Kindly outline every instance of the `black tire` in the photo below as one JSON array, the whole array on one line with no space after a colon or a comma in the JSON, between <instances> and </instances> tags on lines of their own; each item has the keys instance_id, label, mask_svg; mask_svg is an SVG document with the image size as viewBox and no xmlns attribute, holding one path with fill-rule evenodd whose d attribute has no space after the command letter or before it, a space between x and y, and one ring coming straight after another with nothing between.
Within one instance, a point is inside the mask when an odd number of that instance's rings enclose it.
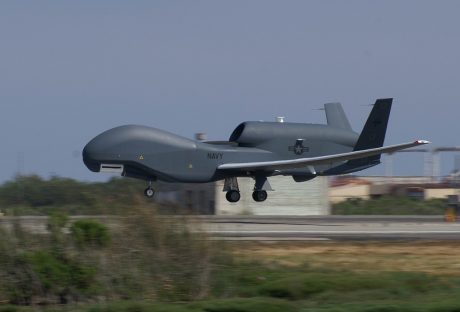
<instances>
[{"instance_id":1,"label":"black tire","mask_svg":"<svg viewBox=\"0 0 460 312\"><path fill-rule=\"evenodd\" d=\"M268 196L267 192L263 190L258 190L260 191L254 191L252 195L254 201L258 202L262 202L266 200Z\"/></svg>"},{"instance_id":2,"label":"black tire","mask_svg":"<svg viewBox=\"0 0 460 312\"><path fill-rule=\"evenodd\" d=\"M227 201L232 202L230 203L235 203L239 201L241 196L240 195L239 191L231 190L233 191L229 191L226 193L226 197Z\"/></svg>"},{"instance_id":3,"label":"black tire","mask_svg":"<svg viewBox=\"0 0 460 312\"><path fill-rule=\"evenodd\" d=\"M153 198L155 193L155 191L151 188L146 188L144 191L144 195L149 198Z\"/></svg>"}]
</instances>

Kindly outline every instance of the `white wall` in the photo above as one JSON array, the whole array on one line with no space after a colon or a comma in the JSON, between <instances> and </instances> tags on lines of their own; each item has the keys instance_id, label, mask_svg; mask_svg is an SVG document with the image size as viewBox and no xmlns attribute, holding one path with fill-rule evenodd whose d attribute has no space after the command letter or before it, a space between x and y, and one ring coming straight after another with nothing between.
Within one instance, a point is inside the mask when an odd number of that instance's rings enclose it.
<instances>
[{"instance_id":1,"label":"white wall","mask_svg":"<svg viewBox=\"0 0 460 312\"><path fill-rule=\"evenodd\" d=\"M264 202L255 202L252 198L252 193L254 185L254 180L250 178L238 178L239 186L241 194L241 200L237 203L228 203L225 197L225 192L222 192L224 181L216 182L216 214L221 215L250 214L248 215L325 215L329 214L328 183L328 177L318 177L308 182L296 183L291 177L277 176L269 178L269 182L275 191L268 193L268 199Z\"/></svg>"}]
</instances>

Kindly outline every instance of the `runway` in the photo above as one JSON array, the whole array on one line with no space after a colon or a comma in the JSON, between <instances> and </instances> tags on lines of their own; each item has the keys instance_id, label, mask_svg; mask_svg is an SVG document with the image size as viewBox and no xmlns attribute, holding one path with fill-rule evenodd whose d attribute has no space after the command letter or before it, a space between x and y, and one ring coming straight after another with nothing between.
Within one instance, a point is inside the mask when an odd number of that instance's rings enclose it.
<instances>
[{"instance_id":1,"label":"runway","mask_svg":"<svg viewBox=\"0 0 460 312\"><path fill-rule=\"evenodd\" d=\"M189 216L189 226L192 231L209 233L210 239L260 241L312 241L351 240L360 241L367 240L384 241L407 240L460 240L460 222L445 222L443 216L314 216L310 217L276 216ZM14 223L19 223L23 229L31 233L42 234L48 233L46 217L27 216L23 217L0 217L0 227L11 230ZM122 223L122 218L114 216L70 216L70 223L80 219L94 219L106 224L113 230L117 230ZM159 219L184 218L175 216L160 216Z\"/></svg>"},{"instance_id":2,"label":"runway","mask_svg":"<svg viewBox=\"0 0 460 312\"><path fill-rule=\"evenodd\" d=\"M216 239L235 240L257 240L278 241L293 240L297 241L308 240L460 240L460 222L454 223L443 222L443 216L427 217L392 217L369 216L361 217L357 216L347 217L336 216L314 217L254 217L207 217L202 219L203 230Z\"/></svg>"}]
</instances>

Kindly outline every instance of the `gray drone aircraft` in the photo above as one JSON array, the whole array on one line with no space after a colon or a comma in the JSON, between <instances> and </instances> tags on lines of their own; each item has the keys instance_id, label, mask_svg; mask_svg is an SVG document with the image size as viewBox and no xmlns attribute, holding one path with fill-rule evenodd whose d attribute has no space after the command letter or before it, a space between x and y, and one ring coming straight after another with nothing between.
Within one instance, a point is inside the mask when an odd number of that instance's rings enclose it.
<instances>
[{"instance_id":1,"label":"gray drone aircraft","mask_svg":"<svg viewBox=\"0 0 460 312\"><path fill-rule=\"evenodd\" d=\"M267 199L267 191L272 190L267 178L276 175L292 176L296 182L308 181L318 176L340 175L359 171L380 164L381 153L392 153L396 151L428 143L423 140L383 147L384 140L392 104L392 99L379 99L375 103L361 134L354 133L340 103L324 104L328 125L279 122L242 122L233 132L228 141L196 141L161 130L145 126L127 125L114 128L104 132L90 141L83 150L83 159L86 166L93 172L115 172L127 177L143 179L149 183L144 193L148 197L154 197L152 182L158 180L169 182L200 183L225 180L224 191L229 202L238 202L240 197L237 177L252 177L256 181L252 196L255 201L261 202Z\"/></svg>"}]
</instances>

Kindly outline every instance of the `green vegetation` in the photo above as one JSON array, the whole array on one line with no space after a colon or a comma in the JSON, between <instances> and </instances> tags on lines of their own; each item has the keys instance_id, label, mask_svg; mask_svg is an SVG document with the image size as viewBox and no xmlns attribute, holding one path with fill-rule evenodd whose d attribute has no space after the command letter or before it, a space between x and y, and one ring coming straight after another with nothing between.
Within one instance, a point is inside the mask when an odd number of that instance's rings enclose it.
<instances>
[{"instance_id":1,"label":"green vegetation","mask_svg":"<svg viewBox=\"0 0 460 312\"><path fill-rule=\"evenodd\" d=\"M41 311L97 312L176 311L207 312L350 311L422 311L431 312L460 310L460 274L449 274L397 271L372 270L344 265L325 267L305 262L295 255L289 262L289 248L284 249L283 257L285 261L270 260L262 253L258 256L250 256L255 245L227 245L222 242L211 241L188 230L190 225L185 218L158 218L152 210L133 206L134 215L124 217L119 229L110 231L106 226L95 221L77 221L69 229L65 215L55 214L49 218L50 235L30 235L17 227L0 235L0 311L34 312L39 306ZM233 252L234 248L248 256L242 257ZM442 247L449 251L457 246L453 245ZM342 254L346 251L342 248L335 253ZM331 246L331 257L335 257ZM352 252L357 246L350 246Z\"/></svg>"},{"instance_id":2,"label":"green vegetation","mask_svg":"<svg viewBox=\"0 0 460 312\"><path fill-rule=\"evenodd\" d=\"M105 183L87 183L65 178L56 177L46 180L38 176L18 176L14 180L7 182L0 186L0 211L6 215L15 216L23 215L44 216L51 214L57 211L70 215L120 215L132 205L139 205L155 207L151 200L146 199L141 192L146 186L145 182L133 179L123 178L115 178ZM166 207L165 211L175 211L178 207Z\"/></svg>"},{"instance_id":3,"label":"green vegetation","mask_svg":"<svg viewBox=\"0 0 460 312\"><path fill-rule=\"evenodd\" d=\"M69 226L67 216L59 212L53 213L48 219L48 234L31 234L21 229L20 224L14 225L12 231L0 230L0 301L21 305L39 305L66 304L99 300L146 299L153 299L161 301L190 301L208 297L216 266L225 264L227 260L221 245L208 241L201 234L190 232L188 221L184 218L158 218L151 206L133 206L119 219L115 231L110 231L107 226L94 220L79 220Z\"/></svg>"},{"instance_id":4,"label":"green vegetation","mask_svg":"<svg viewBox=\"0 0 460 312\"><path fill-rule=\"evenodd\" d=\"M104 225L96 221L90 220L79 220L72 224L71 229L72 236L79 247L95 245L101 247L106 247L110 241L110 237L108 228Z\"/></svg>"},{"instance_id":5,"label":"green vegetation","mask_svg":"<svg viewBox=\"0 0 460 312\"><path fill-rule=\"evenodd\" d=\"M337 215L443 215L447 206L447 201L443 199L434 199L423 201L418 200L407 197L392 197L388 196L382 198L366 200L349 200L333 205L332 210L332 214Z\"/></svg>"},{"instance_id":6,"label":"green vegetation","mask_svg":"<svg viewBox=\"0 0 460 312\"><path fill-rule=\"evenodd\" d=\"M113 301L108 303L59 306L59 308L50 306L43 311L71 311L106 312L157 311L226 312L231 311L252 312L265 311L269 312L312 311L416 311L436 312L441 311L460 311L460 277L441 277L431 276L421 273L382 272L374 273L356 273L325 270L321 272L314 271L307 266L291 268L280 266L269 267L248 263L238 265L232 269L232 276L221 277L220 282L225 282L226 287L205 299L169 302L162 300ZM30 307L0 306L0 311L32 311Z\"/></svg>"}]
</instances>

